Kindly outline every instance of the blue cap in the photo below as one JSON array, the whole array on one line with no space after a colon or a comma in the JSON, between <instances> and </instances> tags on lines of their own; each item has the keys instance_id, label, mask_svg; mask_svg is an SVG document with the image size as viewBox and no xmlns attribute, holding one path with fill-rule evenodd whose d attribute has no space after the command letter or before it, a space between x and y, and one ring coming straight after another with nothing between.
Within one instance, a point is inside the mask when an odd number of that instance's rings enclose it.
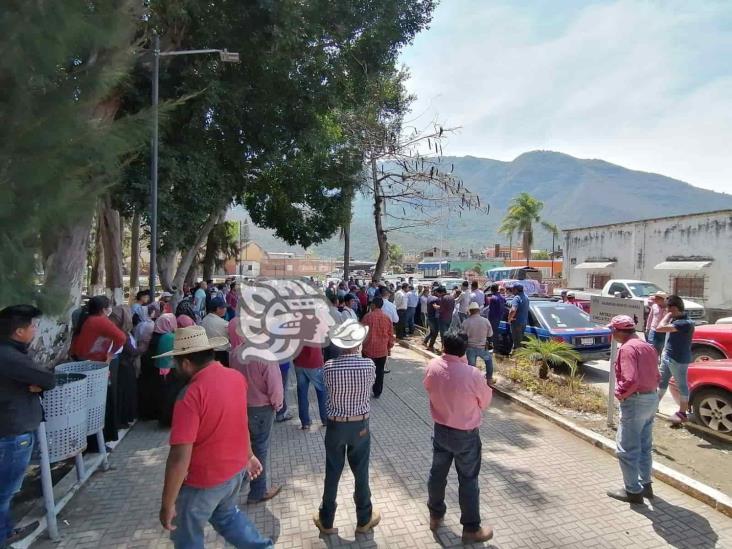
<instances>
[{"instance_id":1,"label":"blue cap","mask_svg":"<svg viewBox=\"0 0 732 549\"><path fill-rule=\"evenodd\" d=\"M210 305L212 309L222 308L226 308L226 304L223 298L219 297L216 297L211 300Z\"/></svg>"}]
</instances>

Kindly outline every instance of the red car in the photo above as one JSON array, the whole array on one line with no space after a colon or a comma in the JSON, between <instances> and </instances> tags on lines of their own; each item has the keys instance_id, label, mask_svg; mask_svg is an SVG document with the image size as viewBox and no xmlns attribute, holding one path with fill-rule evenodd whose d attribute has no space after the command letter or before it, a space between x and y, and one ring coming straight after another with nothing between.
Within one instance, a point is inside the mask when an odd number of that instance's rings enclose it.
<instances>
[{"instance_id":1,"label":"red car","mask_svg":"<svg viewBox=\"0 0 732 549\"><path fill-rule=\"evenodd\" d=\"M692 358L694 362L706 360L732 359L732 324L696 325L692 343Z\"/></svg>"},{"instance_id":2,"label":"red car","mask_svg":"<svg viewBox=\"0 0 732 549\"><path fill-rule=\"evenodd\" d=\"M690 393L690 401L696 422L721 433L732 433L732 360L697 361L689 366L687 377Z\"/></svg>"}]
</instances>

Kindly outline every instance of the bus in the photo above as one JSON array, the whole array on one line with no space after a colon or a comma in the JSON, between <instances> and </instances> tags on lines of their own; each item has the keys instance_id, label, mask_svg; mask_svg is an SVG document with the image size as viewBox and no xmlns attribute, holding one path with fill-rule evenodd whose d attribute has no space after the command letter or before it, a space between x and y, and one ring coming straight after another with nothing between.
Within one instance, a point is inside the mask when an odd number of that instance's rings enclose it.
<instances>
[{"instance_id":1,"label":"bus","mask_svg":"<svg viewBox=\"0 0 732 549\"><path fill-rule=\"evenodd\" d=\"M488 270L486 275L490 281L495 282L502 280L512 279L515 280L535 280L540 283L542 279L541 271L532 267L523 266L525 267L500 267Z\"/></svg>"}]
</instances>

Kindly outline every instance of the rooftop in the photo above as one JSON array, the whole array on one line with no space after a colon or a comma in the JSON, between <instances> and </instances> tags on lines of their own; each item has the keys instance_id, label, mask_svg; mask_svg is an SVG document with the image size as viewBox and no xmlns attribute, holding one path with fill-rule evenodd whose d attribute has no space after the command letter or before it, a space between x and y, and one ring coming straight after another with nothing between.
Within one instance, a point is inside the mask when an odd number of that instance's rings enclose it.
<instances>
[{"instance_id":1,"label":"rooftop","mask_svg":"<svg viewBox=\"0 0 732 549\"><path fill-rule=\"evenodd\" d=\"M674 219L709 216L723 214L727 214L732 216L732 209L725 209L705 212L691 213L668 216L635 220L622 221L613 223L580 227L576 227L565 229L561 229L562 232L576 231L577 230L591 229L636 223L639 223Z\"/></svg>"}]
</instances>

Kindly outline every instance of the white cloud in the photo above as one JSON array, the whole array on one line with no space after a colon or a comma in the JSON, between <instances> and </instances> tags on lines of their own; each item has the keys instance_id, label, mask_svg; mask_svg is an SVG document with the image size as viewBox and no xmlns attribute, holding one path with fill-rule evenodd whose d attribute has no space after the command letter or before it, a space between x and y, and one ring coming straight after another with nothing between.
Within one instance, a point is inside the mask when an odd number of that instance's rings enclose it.
<instances>
[{"instance_id":1,"label":"white cloud","mask_svg":"<svg viewBox=\"0 0 732 549\"><path fill-rule=\"evenodd\" d=\"M436 11L432 29L421 34L402 58L411 71L410 90L419 95L413 111L425 120L436 118L447 125L462 126L461 133L451 138L446 154L464 154L508 160L530 149L552 149L583 157L600 158L632 168L661 173L710 189L732 193L732 12L726 2L644 2L626 1L570 4L563 2L514 2L510 3L445 0Z\"/></svg>"}]
</instances>

